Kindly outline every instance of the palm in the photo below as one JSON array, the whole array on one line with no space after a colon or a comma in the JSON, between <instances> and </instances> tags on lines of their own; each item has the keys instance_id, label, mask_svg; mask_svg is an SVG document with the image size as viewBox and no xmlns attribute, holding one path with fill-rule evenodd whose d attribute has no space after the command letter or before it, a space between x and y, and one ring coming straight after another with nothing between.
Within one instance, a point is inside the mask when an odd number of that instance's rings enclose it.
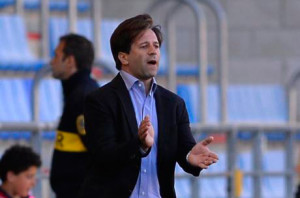
<instances>
[{"instance_id":1,"label":"palm","mask_svg":"<svg viewBox=\"0 0 300 198\"><path fill-rule=\"evenodd\" d=\"M203 145L199 143L198 144L197 143L193 149L192 148L191 155L201 156L202 155L207 155L211 152L208 148L208 147Z\"/></svg>"},{"instance_id":2,"label":"palm","mask_svg":"<svg viewBox=\"0 0 300 198\"><path fill-rule=\"evenodd\" d=\"M203 168L208 168L208 166L214 163L218 160L218 156L216 154L209 150L209 149L207 146L213 141L213 137L209 137L204 140L196 144L192 149L188 158L188 162L194 166L200 167Z\"/></svg>"}]
</instances>

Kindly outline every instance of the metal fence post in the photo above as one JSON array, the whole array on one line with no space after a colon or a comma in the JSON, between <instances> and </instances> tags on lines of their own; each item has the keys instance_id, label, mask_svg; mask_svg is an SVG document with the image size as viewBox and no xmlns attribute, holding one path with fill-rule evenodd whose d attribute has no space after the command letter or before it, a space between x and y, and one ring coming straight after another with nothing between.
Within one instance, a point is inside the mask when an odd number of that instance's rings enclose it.
<instances>
[{"instance_id":1,"label":"metal fence post","mask_svg":"<svg viewBox=\"0 0 300 198\"><path fill-rule=\"evenodd\" d=\"M235 187L234 176L234 172L236 165L236 136L237 130L235 129L231 130L227 133L227 172L229 173L228 178L228 182L227 186L228 196L230 198L234 198L235 196Z\"/></svg>"},{"instance_id":2,"label":"metal fence post","mask_svg":"<svg viewBox=\"0 0 300 198\"><path fill-rule=\"evenodd\" d=\"M294 173L294 161L293 154L294 154L293 150L294 146L294 142L293 140L295 135L294 131L287 131L286 136L285 144L286 158L286 168L287 174L285 175L286 187L286 198L293 198L294 196Z\"/></svg>"},{"instance_id":3,"label":"metal fence post","mask_svg":"<svg viewBox=\"0 0 300 198\"><path fill-rule=\"evenodd\" d=\"M261 131L256 131L255 133L254 131L253 150L253 168L255 173L254 174L253 183L254 181L254 193L253 197L257 198L261 198L262 196L262 156L263 148L262 150L263 143L262 145L263 136L263 132Z\"/></svg>"}]
</instances>

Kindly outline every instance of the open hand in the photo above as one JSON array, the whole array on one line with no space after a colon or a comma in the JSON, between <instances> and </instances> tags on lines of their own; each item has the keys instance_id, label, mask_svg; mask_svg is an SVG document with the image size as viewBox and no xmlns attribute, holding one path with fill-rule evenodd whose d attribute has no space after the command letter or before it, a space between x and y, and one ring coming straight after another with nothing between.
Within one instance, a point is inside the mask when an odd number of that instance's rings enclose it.
<instances>
[{"instance_id":1,"label":"open hand","mask_svg":"<svg viewBox=\"0 0 300 198\"><path fill-rule=\"evenodd\" d=\"M213 152L211 152L207 146L213 141L213 137L211 136L207 138L196 144L191 150L187 160L191 165L203 168L203 169L207 169L210 165L217 162L218 160L218 155Z\"/></svg>"}]
</instances>

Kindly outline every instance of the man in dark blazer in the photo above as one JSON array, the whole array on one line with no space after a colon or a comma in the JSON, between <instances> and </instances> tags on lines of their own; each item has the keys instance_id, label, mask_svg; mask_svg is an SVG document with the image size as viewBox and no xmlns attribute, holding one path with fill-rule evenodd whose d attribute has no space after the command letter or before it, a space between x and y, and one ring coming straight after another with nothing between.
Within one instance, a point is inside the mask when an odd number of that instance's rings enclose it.
<instances>
[{"instance_id":1,"label":"man in dark blazer","mask_svg":"<svg viewBox=\"0 0 300 198\"><path fill-rule=\"evenodd\" d=\"M152 18L148 15L144 14L126 20L117 27L111 38L111 47L117 69L121 71L111 82L89 95L86 100L85 109L85 124L91 160L90 166L81 191L81 197L122 198L132 198L143 197L154 198L158 197L171 198L176 197L174 186L174 173L176 161L188 173L198 176L201 170L216 162L218 158L216 154L210 151L207 147L214 138L210 137L196 144L190 129L188 116L184 102L180 97L158 85L155 79L158 70L162 37L159 26L153 26Z\"/></svg>"}]
</instances>

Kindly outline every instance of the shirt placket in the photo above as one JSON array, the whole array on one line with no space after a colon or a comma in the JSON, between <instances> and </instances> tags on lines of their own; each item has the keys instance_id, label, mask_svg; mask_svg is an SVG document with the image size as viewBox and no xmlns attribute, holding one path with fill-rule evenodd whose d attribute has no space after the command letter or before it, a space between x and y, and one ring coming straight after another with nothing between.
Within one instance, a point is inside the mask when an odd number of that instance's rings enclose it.
<instances>
[{"instance_id":1,"label":"shirt placket","mask_svg":"<svg viewBox=\"0 0 300 198\"><path fill-rule=\"evenodd\" d=\"M142 197L148 197L148 183L150 180L149 175L149 171L151 159L150 160L151 156L149 154L148 157L142 159L142 163L141 170L140 175L141 173L141 178L140 195ZM143 97L142 114L142 121L147 114L150 118L151 120L151 96L149 93L146 97L143 87L141 87L141 92L142 90Z\"/></svg>"}]
</instances>

